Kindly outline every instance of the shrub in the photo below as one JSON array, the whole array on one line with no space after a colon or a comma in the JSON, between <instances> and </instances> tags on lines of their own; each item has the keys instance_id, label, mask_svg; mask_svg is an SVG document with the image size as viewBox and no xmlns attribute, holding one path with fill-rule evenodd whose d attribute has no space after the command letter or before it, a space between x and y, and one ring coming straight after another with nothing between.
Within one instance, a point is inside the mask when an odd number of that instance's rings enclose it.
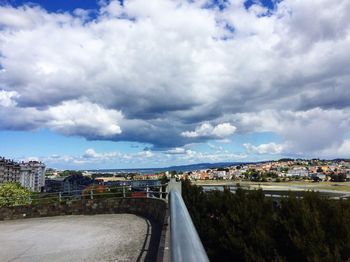
<instances>
[{"instance_id":1,"label":"shrub","mask_svg":"<svg viewBox=\"0 0 350 262\"><path fill-rule=\"evenodd\" d=\"M1 185L0 186L0 207L9 206L25 205L30 204L30 191L23 187L18 183L14 183L8 182Z\"/></svg>"}]
</instances>

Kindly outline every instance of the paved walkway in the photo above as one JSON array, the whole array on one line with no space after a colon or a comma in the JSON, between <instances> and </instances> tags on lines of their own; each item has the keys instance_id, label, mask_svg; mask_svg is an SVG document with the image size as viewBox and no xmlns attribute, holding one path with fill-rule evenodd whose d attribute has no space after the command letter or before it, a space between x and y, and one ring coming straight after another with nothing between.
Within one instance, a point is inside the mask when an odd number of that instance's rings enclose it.
<instances>
[{"instance_id":1,"label":"paved walkway","mask_svg":"<svg viewBox=\"0 0 350 262\"><path fill-rule=\"evenodd\" d=\"M129 214L104 214L106 215L83 216L64 216L5 221L0 221L0 260L8 262L13 261L105 261L142 261L146 258L151 232L151 225L149 221L141 217Z\"/></svg>"}]
</instances>

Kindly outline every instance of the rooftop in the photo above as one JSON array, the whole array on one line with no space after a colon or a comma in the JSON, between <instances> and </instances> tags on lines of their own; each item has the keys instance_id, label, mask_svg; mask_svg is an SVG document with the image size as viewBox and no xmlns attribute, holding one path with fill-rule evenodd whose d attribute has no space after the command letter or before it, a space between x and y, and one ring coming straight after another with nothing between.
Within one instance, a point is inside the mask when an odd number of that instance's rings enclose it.
<instances>
[{"instance_id":1,"label":"rooftop","mask_svg":"<svg viewBox=\"0 0 350 262\"><path fill-rule=\"evenodd\" d=\"M147 219L131 214L104 214L89 216L85 215L69 216L62 216L38 218L33 218L21 220L4 221L0 222L0 256L3 261L116 261L142 261L154 255L149 251L151 228L151 224Z\"/></svg>"}]
</instances>

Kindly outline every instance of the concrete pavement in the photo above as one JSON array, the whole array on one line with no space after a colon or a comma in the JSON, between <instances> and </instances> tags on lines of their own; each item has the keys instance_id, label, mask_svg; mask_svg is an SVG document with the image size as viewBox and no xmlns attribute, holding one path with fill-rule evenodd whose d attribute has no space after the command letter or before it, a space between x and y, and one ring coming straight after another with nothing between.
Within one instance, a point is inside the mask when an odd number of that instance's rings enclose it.
<instances>
[{"instance_id":1,"label":"concrete pavement","mask_svg":"<svg viewBox=\"0 0 350 262\"><path fill-rule=\"evenodd\" d=\"M102 214L104 215L82 216L62 216L6 221L0 221L0 260L8 262L13 261L143 261L147 258L147 253L149 249L150 237L152 229L151 224L148 220L138 216L129 214Z\"/></svg>"}]
</instances>

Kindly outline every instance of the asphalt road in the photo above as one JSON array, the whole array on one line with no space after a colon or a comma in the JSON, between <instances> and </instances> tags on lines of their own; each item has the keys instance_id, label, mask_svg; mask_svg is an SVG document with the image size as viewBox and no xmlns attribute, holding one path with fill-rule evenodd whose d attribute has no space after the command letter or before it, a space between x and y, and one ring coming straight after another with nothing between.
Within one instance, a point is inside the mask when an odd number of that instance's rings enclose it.
<instances>
[{"instance_id":1,"label":"asphalt road","mask_svg":"<svg viewBox=\"0 0 350 262\"><path fill-rule=\"evenodd\" d=\"M151 223L144 218L129 214L104 214L106 215L83 216L65 216L38 218L8 221L0 221L0 261L8 262L17 261L109 261L141 261L145 260L150 240L151 228Z\"/></svg>"}]
</instances>

